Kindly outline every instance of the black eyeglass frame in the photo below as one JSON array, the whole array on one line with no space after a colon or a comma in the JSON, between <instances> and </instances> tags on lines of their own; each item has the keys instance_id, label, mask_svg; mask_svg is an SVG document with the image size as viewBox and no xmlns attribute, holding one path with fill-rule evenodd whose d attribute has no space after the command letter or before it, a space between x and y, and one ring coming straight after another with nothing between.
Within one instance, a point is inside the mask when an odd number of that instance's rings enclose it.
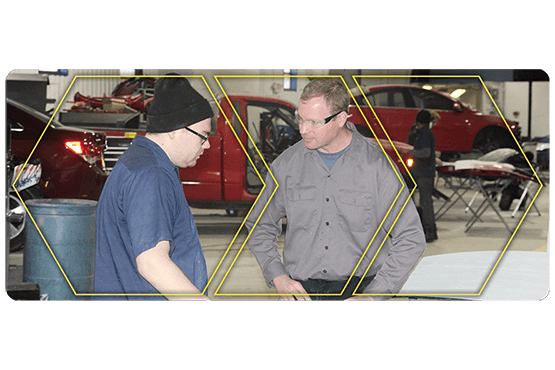
<instances>
[{"instance_id":1,"label":"black eyeglass frame","mask_svg":"<svg viewBox=\"0 0 555 370\"><path fill-rule=\"evenodd\" d=\"M328 117L323 119L323 125L325 125L328 123L341 113L345 111L343 110L341 110ZM305 120L298 114L298 110L295 111L295 116L302 119L304 121L310 121L312 120ZM312 119L313 123L314 121ZM300 124L300 121L299 122Z\"/></svg>"},{"instance_id":2,"label":"black eyeglass frame","mask_svg":"<svg viewBox=\"0 0 555 370\"><path fill-rule=\"evenodd\" d=\"M196 135L202 139L203 140L201 144L202 145L210 138L208 137L203 135L193 130L188 127L184 127L186 130Z\"/></svg>"},{"instance_id":3,"label":"black eyeglass frame","mask_svg":"<svg viewBox=\"0 0 555 370\"><path fill-rule=\"evenodd\" d=\"M324 119L324 125L328 123L338 115L344 111L340 111Z\"/></svg>"}]
</instances>

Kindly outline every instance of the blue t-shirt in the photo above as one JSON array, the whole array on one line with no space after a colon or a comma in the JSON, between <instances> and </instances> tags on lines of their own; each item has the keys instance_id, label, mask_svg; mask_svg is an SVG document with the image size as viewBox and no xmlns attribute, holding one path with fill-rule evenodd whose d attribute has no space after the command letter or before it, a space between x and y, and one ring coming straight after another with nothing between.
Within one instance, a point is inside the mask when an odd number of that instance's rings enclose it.
<instances>
[{"instance_id":1,"label":"blue t-shirt","mask_svg":"<svg viewBox=\"0 0 555 370\"><path fill-rule=\"evenodd\" d=\"M347 150L348 146L347 147L340 151L335 153L325 153L318 150L318 153L328 168L330 170L342 154Z\"/></svg>"},{"instance_id":2,"label":"blue t-shirt","mask_svg":"<svg viewBox=\"0 0 555 370\"><path fill-rule=\"evenodd\" d=\"M121 156L106 182L97 206L96 227L95 293L136 294L159 294L159 292L142 277L137 270L136 259L141 253L154 247L161 241L170 241L170 258L183 272L199 290L203 291L207 283L207 269L196 226L191 211L185 198L177 167L173 165L164 151L154 142L142 136L136 136L128 150ZM95 296L99 299L166 299L162 296Z\"/></svg>"}]
</instances>

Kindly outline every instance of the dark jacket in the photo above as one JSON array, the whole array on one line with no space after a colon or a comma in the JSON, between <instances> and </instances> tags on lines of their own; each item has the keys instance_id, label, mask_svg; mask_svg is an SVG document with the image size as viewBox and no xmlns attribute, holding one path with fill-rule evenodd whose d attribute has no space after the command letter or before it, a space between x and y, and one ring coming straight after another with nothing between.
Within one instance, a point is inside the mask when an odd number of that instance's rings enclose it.
<instances>
[{"instance_id":1,"label":"dark jacket","mask_svg":"<svg viewBox=\"0 0 555 370\"><path fill-rule=\"evenodd\" d=\"M416 135L414 139L413 149L409 153L414 156L414 165L411 172L413 176L426 177L435 177L435 137L429 126L422 126L422 128L416 130Z\"/></svg>"}]
</instances>

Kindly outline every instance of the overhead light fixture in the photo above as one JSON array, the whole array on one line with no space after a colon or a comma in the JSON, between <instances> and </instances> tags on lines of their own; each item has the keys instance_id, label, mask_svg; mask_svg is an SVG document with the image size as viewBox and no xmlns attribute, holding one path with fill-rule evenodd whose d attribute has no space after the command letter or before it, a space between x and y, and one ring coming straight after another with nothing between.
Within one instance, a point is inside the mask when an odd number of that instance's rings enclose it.
<instances>
[{"instance_id":1,"label":"overhead light fixture","mask_svg":"<svg viewBox=\"0 0 555 370\"><path fill-rule=\"evenodd\" d=\"M430 85L425 85L421 87L424 89L427 90L432 90L432 86Z\"/></svg>"},{"instance_id":2,"label":"overhead light fixture","mask_svg":"<svg viewBox=\"0 0 555 370\"><path fill-rule=\"evenodd\" d=\"M466 89L464 89L460 88L453 91L450 95L452 97L456 99L463 95L466 91Z\"/></svg>"},{"instance_id":3,"label":"overhead light fixture","mask_svg":"<svg viewBox=\"0 0 555 370\"><path fill-rule=\"evenodd\" d=\"M137 73L135 73L135 69L119 69L120 73L120 76L133 76Z\"/></svg>"},{"instance_id":4,"label":"overhead light fixture","mask_svg":"<svg viewBox=\"0 0 555 370\"><path fill-rule=\"evenodd\" d=\"M60 75L67 76L68 74L68 70L66 69L41 69L37 71L40 73L38 74L56 75Z\"/></svg>"}]
</instances>

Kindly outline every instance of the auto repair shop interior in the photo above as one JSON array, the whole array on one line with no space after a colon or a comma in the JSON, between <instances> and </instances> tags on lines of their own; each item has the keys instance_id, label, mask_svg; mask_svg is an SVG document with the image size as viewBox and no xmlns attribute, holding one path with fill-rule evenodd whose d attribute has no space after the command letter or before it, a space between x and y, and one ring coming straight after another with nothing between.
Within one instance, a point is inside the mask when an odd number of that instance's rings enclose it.
<instances>
[{"instance_id":1,"label":"auto repair shop interior","mask_svg":"<svg viewBox=\"0 0 555 370\"><path fill-rule=\"evenodd\" d=\"M44 267L40 259L54 260L21 202L25 201L32 213L38 203L60 199L74 199L71 209L78 205L93 211L79 216L93 233L73 228L70 233L84 240L82 248L94 247L94 205L107 175L134 135L144 133L145 115L157 77L171 72L190 77L191 85L213 104L216 114L212 124L211 150L195 168L180 172L186 196L192 208L208 267L209 297L214 300L278 300L275 291L267 287L254 256L244 244L248 232L241 224L263 185L257 173L265 174L264 162L269 162L300 138L292 118L303 88L313 76L341 76L352 93L352 119L361 133L384 144L384 149L394 160L411 188L404 148L417 111L424 108L436 111L441 116L434 128L438 161L433 199L438 239L427 244L426 251L396 300L541 300L548 294L549 146L549 78L540 70L207 70L137 70L15 70L7 76L7 122L9 141L9 175L6 182L6 287L10 298L34 300L90 299L94 254L57 254L60 263L86 265L82 271L73 271L77 295L73 294L56 264L44 273L59 286L31 280L31 270ZM227 96L241 117L227 117L245 145L252 162L248 161L236 138L219 115ZM34 165L42 168L37 179L16 166L26 162L31 152ZM18 174L20 179L18 197L12 185ZM59 241L61 245L73 243L68 234ZM215 169L211 161L224 164ZM418 191L412 197L418 205ZM56 222L64 219L61 215L55 215ZM283 247L283 234L277 243ZM242 124L253 139L248 139ZM41 137L53 114L51 124ZM60 228L58 222L49 228ZM399 153L389 143L388 136Z\"/></svg>"}]
</instances>

